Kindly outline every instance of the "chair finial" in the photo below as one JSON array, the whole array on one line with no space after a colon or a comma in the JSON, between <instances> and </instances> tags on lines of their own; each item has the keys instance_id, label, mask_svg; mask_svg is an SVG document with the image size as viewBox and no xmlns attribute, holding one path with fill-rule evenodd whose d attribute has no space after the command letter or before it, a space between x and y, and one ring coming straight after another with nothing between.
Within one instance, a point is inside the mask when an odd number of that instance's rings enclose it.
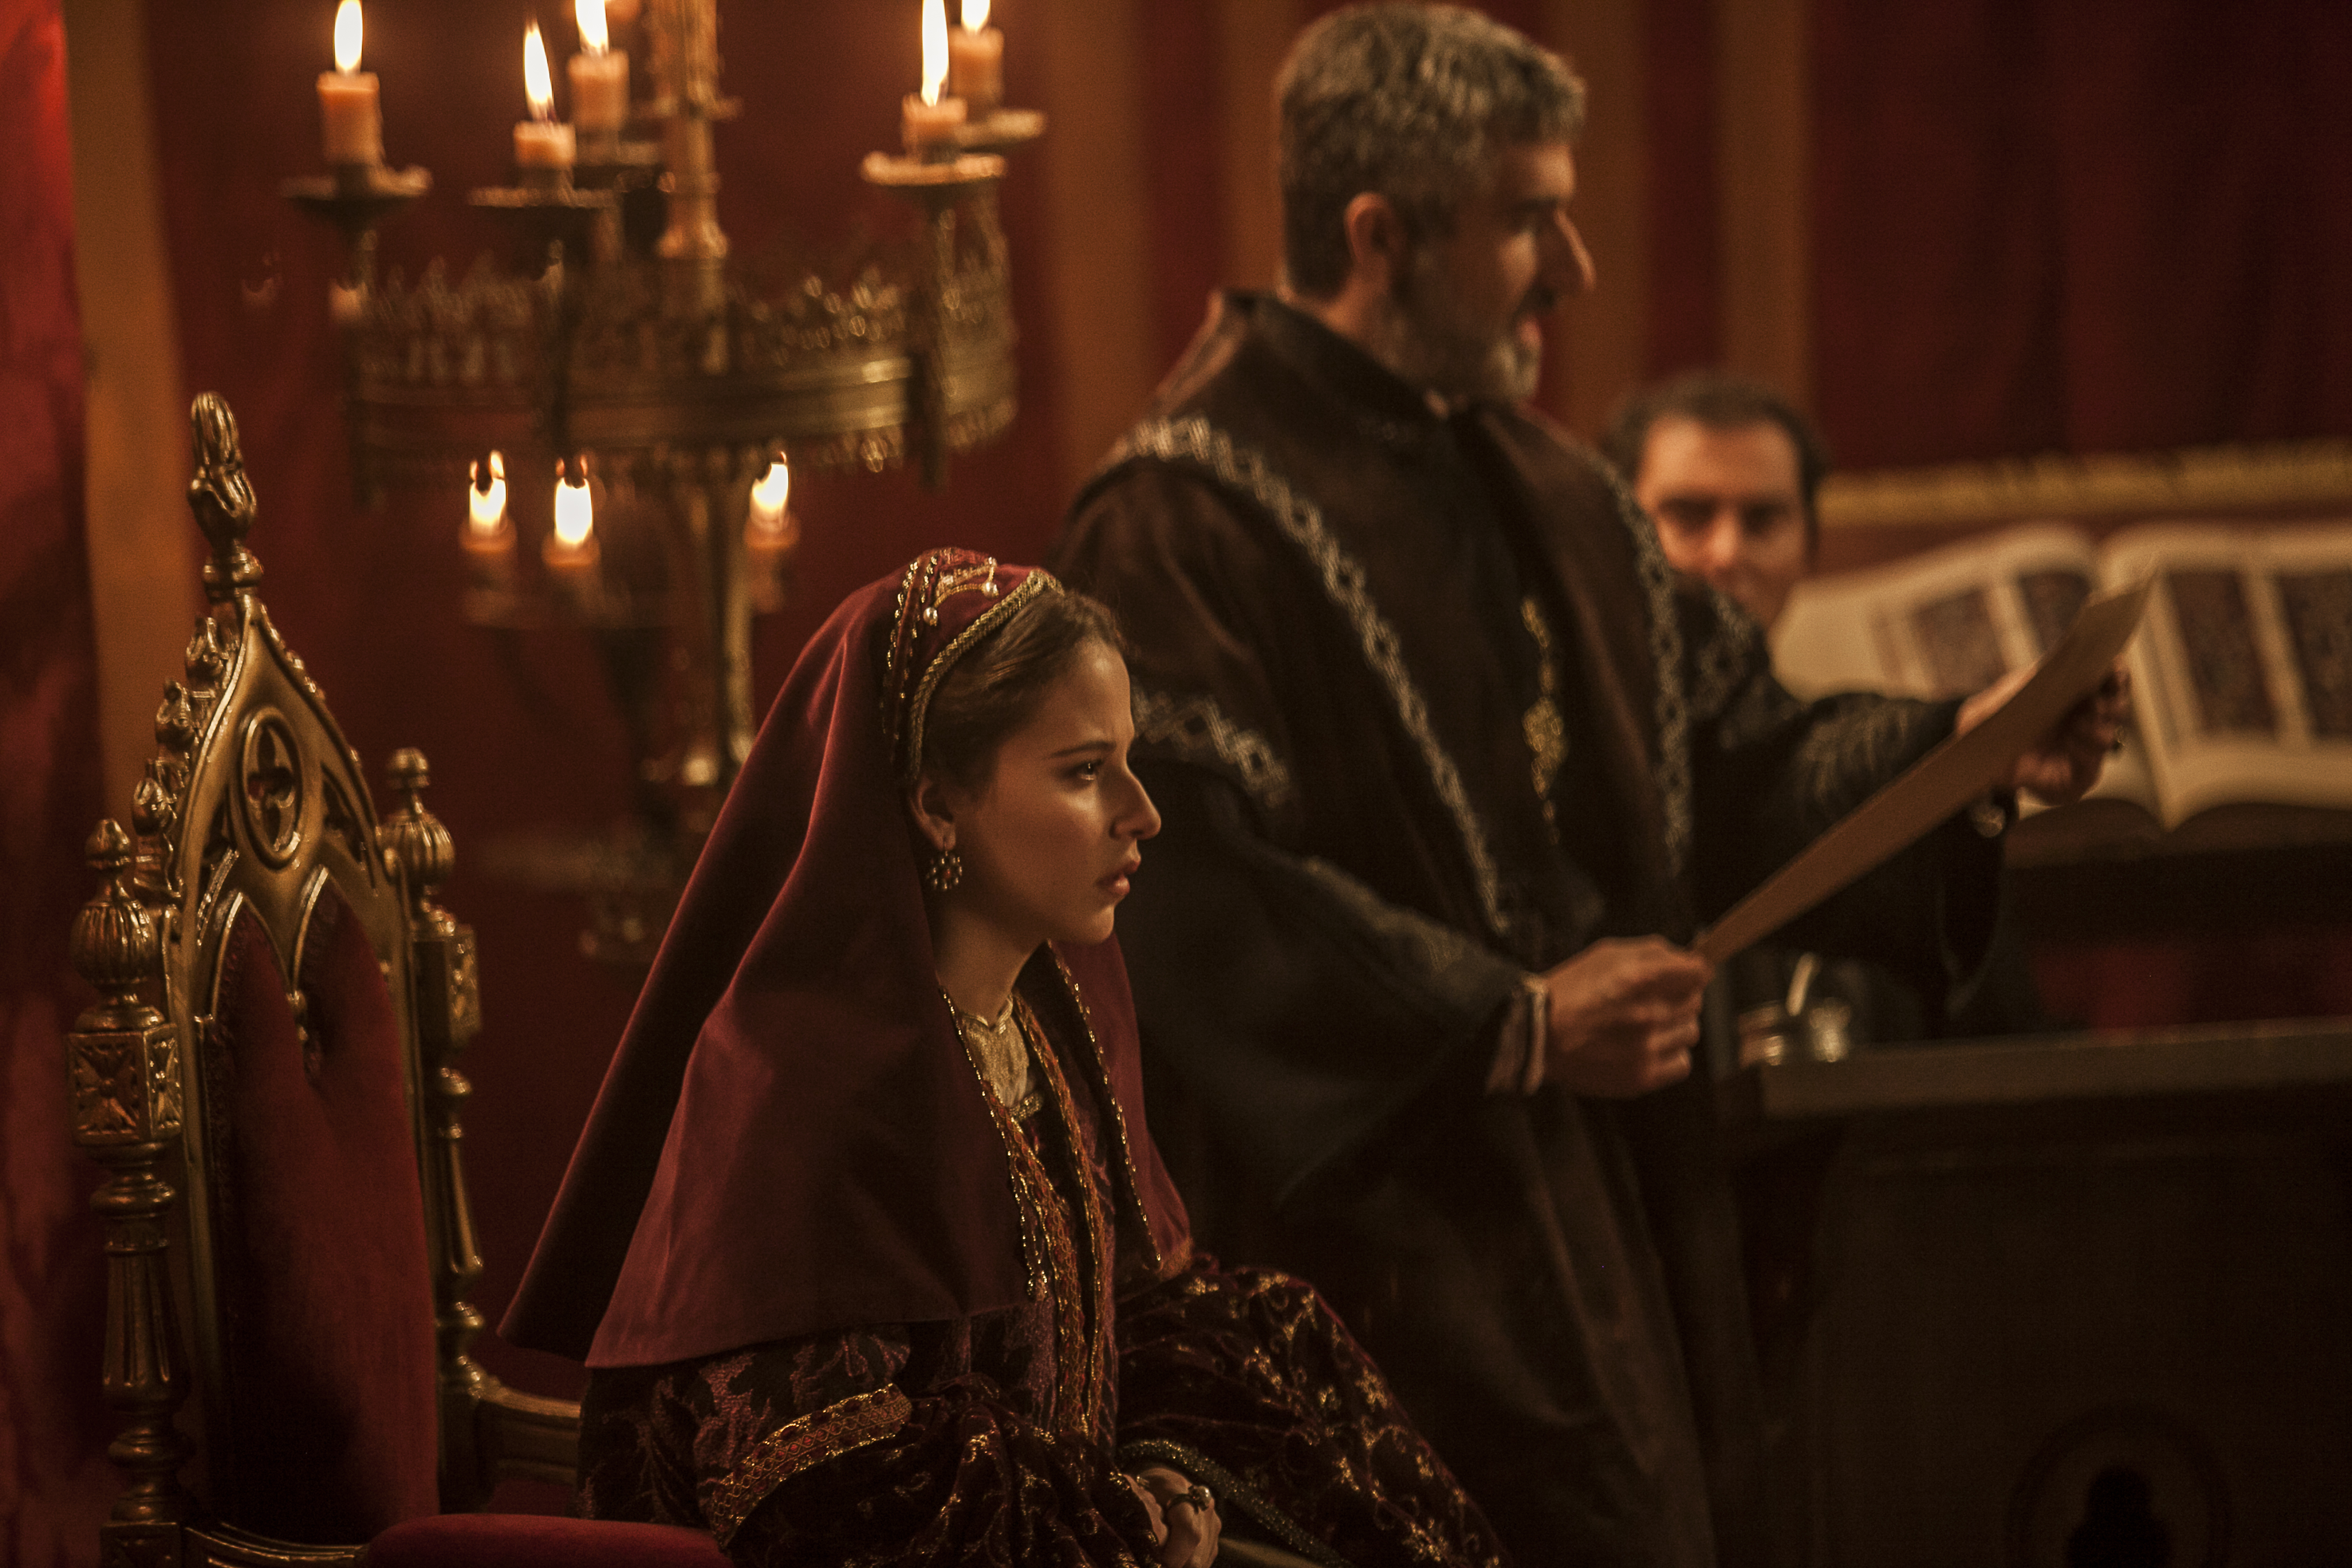
<instances>
[{"instance_id":1,"label":"chair finial","mask_svg":"<svg viewBox=\"0 0 2352 1568\"><path fill-rule=\"evenodd\" d=\"M408 878L411 894L420 911L430 910L427 896L445 883L454 870L454 842L447 830L422 802L422 792L429 784L429 763L420 749L405 747L394 752L387 768L387 780L403 800L386 824L385 833Z\"/></svg>"},{"instance_id":2,"label":"chair finial","mask_svg":"<svg viewBox=\"0 0 2352 1568\"><path fill-rule=\"evenodd\" d=\"M236 420L226 401L215 392L199 392L191 408L194 472L188 489L190 507L213 551L202 575L209 599L219 603L259 584L263 574L261 565L244 544L254 520L257 504L244 466Z\"/></svg>"},{"instance_id":3,"label":"chair finial","mask_svg":"<svg viewBox=\"0 0 2352 1568\"><path fill-rule=\"evenodd\" d=\"M131 875L135 861L132 841L118 823L110 819L100 821L85 845L88 863L106 883L84 906L76 921L68 953L76 970L102 995L106 1008L118 1010L136 1008L138 988L153 973L157 956L157 934L153 918L131 888Z\"/></svg>"}]
</instances>

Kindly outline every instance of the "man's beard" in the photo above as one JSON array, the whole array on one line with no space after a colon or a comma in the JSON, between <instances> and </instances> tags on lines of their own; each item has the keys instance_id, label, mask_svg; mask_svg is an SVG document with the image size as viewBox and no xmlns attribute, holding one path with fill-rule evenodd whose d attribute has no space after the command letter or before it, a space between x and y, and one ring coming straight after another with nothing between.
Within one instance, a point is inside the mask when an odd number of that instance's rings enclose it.
<instances>
[{"instance_id":1,"label":"man's beard","mask_svg":"<svg viewBox=\"0 0 2352 1568\"><path fill-rule=\"evenodd\" d=\"M1532 294L1518 314L1498 329L1488 323L1466 320L1430 247L1417 247L1372 330L1374 356L1404 380L1451 400L1473 398L1517 402L1530 398L1537 389L1541 365L1541 344L1524 341L1517 329L1521 316L1542 313L1549 302Z\"/></svg>"}]
</instances>

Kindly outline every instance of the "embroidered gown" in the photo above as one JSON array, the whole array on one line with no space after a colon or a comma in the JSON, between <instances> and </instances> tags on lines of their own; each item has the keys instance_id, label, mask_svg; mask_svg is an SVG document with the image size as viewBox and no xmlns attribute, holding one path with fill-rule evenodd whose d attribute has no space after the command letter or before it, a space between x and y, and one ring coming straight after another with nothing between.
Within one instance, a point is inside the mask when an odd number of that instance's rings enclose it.
<instances>
[{"instance_id":1,"label":"embroidered gown","mask_svg":"<svg viewBox=\"0 0 2352 1568\"><path fill-rule=\"evenodd\" d=\"M940 1322L857 1324L665 1365L597 1369L583 1408L581 1506L588 1515L704 1527L745 1563L1121 1563L1154 1561L1147 1516L1120 1472L1164 1463L1214 1487L1227 1537L1255 1537L1325 1563L1433 1564L1500 1562L1484 1521L1403 1417L1377 1372L1306 1284L1272 1271L1221 1270L1206 1257L1155 1244L1139 1207L1125 1130L1073 981L1047 956L1024 975L1020 1014L1028 1062L973 1063L1007 1154L1005 1167L971 1179L1009 1180L1020 1208L1031 1298L1008 1309Z\"/></svg>"}]
</instances>

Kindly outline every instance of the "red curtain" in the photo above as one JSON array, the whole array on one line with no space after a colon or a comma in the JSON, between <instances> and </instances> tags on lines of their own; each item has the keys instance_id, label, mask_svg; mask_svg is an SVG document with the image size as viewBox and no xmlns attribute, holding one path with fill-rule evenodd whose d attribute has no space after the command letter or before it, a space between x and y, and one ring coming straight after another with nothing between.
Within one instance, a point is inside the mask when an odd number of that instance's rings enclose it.
<instances>
[{"instance_id":1,"label":"red curtain","mask_svg":"<svg viewBox=\"0 0 2352 1568\"><path fill-rule=\"evenodd\" d=\"M2352 434L2352 10L2332 0L2254 0L2221 9L2186 0L1946 0L1934 5L1887 5L1881 0L1814 0L1813 198L1817 409L1843 464L1868 467L2065 450L2103 451Z\"/></svg>"},{"instance_id":2,"label":"red curtain","mask_svg":"<svg viewBox=\"0 0 2352 1568\"><path fill-rule=\"evenodd\" d=\"M98 1173L70 1145L62 1035L89 998L71 978L66 948L75 914L93 886L79 849L100 811L95 652L83 507L83 377L73 269L73 219L63 30L58 0L0 0L0 233L9 236L0 254L0 833L6 842L0 884L0 1557L26 1568L96 1562L98 1526L117 1481L102 1450L112 1431L96 1394L104 1309L100 1235L85 1201Z\"/></svg>"}]
</instances>

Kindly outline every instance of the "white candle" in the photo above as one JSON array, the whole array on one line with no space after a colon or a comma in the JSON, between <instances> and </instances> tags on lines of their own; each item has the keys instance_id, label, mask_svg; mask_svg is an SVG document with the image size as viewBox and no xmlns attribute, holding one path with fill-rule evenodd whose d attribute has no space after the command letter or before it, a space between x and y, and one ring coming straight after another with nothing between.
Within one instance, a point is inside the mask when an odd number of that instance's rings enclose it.
<instances>
[{"instance_id":1,"label":"white candle","mask_svg":"<svg viewBox=\"0 0 2352 1568\"><path fill-rule=\"evenodd\" d=\"M626 120L629 107L629 60L625 52L610 49L605 0L575 0L575 14L583 49L567 62L572 94L572 123L579 131L591 134L617 133Z\"/></svg>"},{"instance_id":2,"label":"white candle","mask_svg":"<svg viewBox=\"0 0 2352 1568\"><path fill-rule=\"evenodd\" d=\"M569 170L576 160L574 128L554 120L551 77L536 20L528 27L524 54L524 70L531 119L517 124L513 132L516 165L526 170Z\"/></svg>"},{"instance_id":3,"label":"white candle","mask_svg":"<svg viewBox=\"0 0 2352 1568\"><path fill-rule=\"evenodd\" d=\"M542 548L542 561L562 591L584 605L593 596L596 587L599 550L594 530L593 507L591 488L584 477L577 483L570 482L559 465L553 497L553 527Z\"/></svg>"},{"instance_id":4,"label":"white candle","mask_svg":"<svg viewBox=\"0 0 2352 1568\"><path fill-rule=\"evenodd\" d=\"M362 50L362 19L360 0L341 0L334 25L335 72L321 73L316 80L321 115L323 153L328 162L340 165L367 165L382 163L382 131L378 77L358 70Z\"/></svg>"},{"instance_id":5,"label":"white candle","mask_svg":"<svg viewBox=\"0 0 2352 1568\"><path fill-rule=\"evenodd\" d=\"M961 26L950 37L949 89L983 113L998 108L1003 100L1003 38L1001 31L986 26L990 11L989 0L962 0Z\"/></svg>"},{"instance_id":6,"label":"white candle","mask_svg":"<svg viewBox=\"0 0 2352 1568\"><path fill-rule=\"evenodd\" d=\"M782 608L789 594L792 561L799 540L799 525L789 510L790 474L787 459L779 455L751 487L744 535L749 580L754 609L770 614Z\"/></svg>"},{"instance_id":7,"label":"white candle","mask_svg":"<svg viewBox=\"0 0 2352 1568\"><path fill-rule=\"evenodd\" d=\"M501 454L494 451L488 455L486 476L481 464L471 465L467 523L461 534L461 544L474 586L488 590L504 590L511 588L514 570L514 531L507 511L507 487Z\"/></svg>"},{"instance_id":8,"label":"white candle","mask_svg":"<svg viewBox=\"0 0 2352 1568\"><path fill-rule=\"evenodd\" d=\"M511 535L507 508L507 489L502 454L494 450L488 455L487 482L481 463L469 465L468 516L467 542Z\"/></svg>"},{"instance_id":9,"label":"white candle","mask_svg":"<svg viewBox=\"0 0 2352 1568\"><path fill-rule=\"evenodd\" d=\"M574 555L593 549L593 507L591 489L584 478L575 483L559 473L554 494L553 528L551 542L551 557L559 550Z\"/></svg>"},{"instance_id":10,"label":"white candle","mask_svg":"<svg viewBox=\"0 0 2352 1568\"><path fill-rule=\"evenodd\" d=\"M919 153L941 145L950 145L966 120L967 108L962 99L940 95L948 68L948 35L943 0L925 0L922 20L922 89L919 95L908 95L902 105L902 131L908 152Z\"/></svg>"},{"instance_id":11,"label":"white candle","mask_svg":"<svg viewBox=\"0 0 2352 1568\"><path fill-rule=\"evenodd\" d=\"M771 463L760 479L754 483L750 493L749 521L753 528L771 534L786 531L791 479L788 460L780 455Z\"/></svg>"}]
</instances>

